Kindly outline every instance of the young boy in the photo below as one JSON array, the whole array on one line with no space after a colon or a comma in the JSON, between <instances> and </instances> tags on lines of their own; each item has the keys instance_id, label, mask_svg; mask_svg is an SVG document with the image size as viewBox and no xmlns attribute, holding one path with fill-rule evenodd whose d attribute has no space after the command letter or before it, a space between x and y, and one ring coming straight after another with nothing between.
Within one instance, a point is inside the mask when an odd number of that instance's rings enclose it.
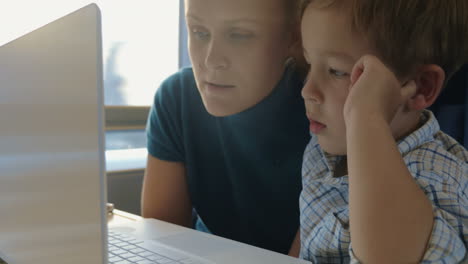
<instances>
[{"instance_id":1,"label":"young boy","mask_svg":"<svg viewBox=\"0 0 468 264\"><path fill-rule=\"evenodd\" d=\"M310 123L310 131L315 135L305 150L303 165L303 189L300 200L301 218L301 257L317 263L347 263L352 262L375 263L459 263L467 260L468 220L468 152L452 138L440 131L438 123L433 114L425 109L435 101L449 77L468 60L468 0L352 0L308 0L305 4L302 26L304 53L310 68L302 93Z\"/></svg>"}]
</instances>

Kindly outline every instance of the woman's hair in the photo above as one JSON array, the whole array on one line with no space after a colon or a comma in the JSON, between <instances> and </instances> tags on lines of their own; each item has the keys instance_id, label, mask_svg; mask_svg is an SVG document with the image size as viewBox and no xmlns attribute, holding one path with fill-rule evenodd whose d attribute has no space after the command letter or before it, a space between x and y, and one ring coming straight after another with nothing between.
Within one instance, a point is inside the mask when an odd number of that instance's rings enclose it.
<instances>
[{"instance_id":1,"label":"woman's hair","mask_svg":"<svg viewBox=\"0 0 468 264\"><path fill-rule=\"evenodd\" d=\"M304 0L283 0L288 21L290 22L289 26L296 27L297 32L296 36L297 40L296 39L296 44L291 52L291 57L284 63L288 66L295 67L296 70L300 75L303 79L307 74L308 66L304 57L301 37L300 30L300 25L303 9L302 7Z\"/></svg>"},{"instance_id":2,"label":"woman's hair","mask_svg":"<svg viewBox=\"0 0 468 264\"><path fill-rule=\"evenodd\" d=\"M366 39L376 50L384 62L400 77L410 74L416 66L424 64L436 64L443 68L448 79L464 64L468 62L468 0L462 0L346 0L302 0L301 7L303 11L310 3L319 8L326 8L335 5L341 5L348 9L351 16L351 22L355 30L363 35Z\"/></svg>"},{"instance_id":3,"label":"woman's hair","mask_svg":"<svg viewBox=\"0 0 468 264\"><path fill-rule=\"evenodd\" d=\"M285 5L285 9L287 16L288 20L292 22L293 23L300 23L301 13L302 15L302 10L301 5L303 4L303 0L283 0L283 2Z\"/></svg>"}]
</instances>

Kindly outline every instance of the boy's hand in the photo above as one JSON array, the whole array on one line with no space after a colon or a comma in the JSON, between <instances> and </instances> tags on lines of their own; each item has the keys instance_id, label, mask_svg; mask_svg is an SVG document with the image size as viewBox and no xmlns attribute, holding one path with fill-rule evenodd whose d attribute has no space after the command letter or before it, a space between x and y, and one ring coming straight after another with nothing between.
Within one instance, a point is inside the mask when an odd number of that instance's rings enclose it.
<instances>
[{"instance_id":1,"label":"boy's hand","mask_svg":"<svg viewBox=\"0 0 468 264\"><path fill-rule=\"evenodd\" d=\"M366 117L372 115L377 115L385 120L390 124L394 117L399 107L403 104L416 93L416 86L413 80L402 87L394 74L377 58L373 56L367 55L361 58L354 66L351 75L351 82L350 89L343 111L345 122L348 123L353 116Z\"/></svg>"}]
</instances>

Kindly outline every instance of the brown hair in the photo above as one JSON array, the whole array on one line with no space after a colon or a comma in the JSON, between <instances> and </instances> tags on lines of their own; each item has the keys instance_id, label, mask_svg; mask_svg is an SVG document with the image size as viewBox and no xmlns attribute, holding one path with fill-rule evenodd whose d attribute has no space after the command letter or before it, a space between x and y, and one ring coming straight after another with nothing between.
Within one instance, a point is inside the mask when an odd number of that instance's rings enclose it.
<instances>
[{"instance_id":1,"label":"brown hair","mask_svg":"<svg viewBox=\"0 0 468 264\"><path fill-rule=\"evenodd\" d=\"M303 0L283 0L283 1L285 5L285 10L287 14L288 19L293 23L297 23L300 22L300 18L302 13L302 10L301 5L303 4Z\"/></svg>"},{"instance_id":2,"label":"brown hair","mask_svg":"<svg viewBox=\"0 0 468 264\"><path fill-rule=\"evenodd\" d=\"M350 12L354 29L363 34L367 40L377 51L382 60L400 77L410 74L416 66L424 64L437 64L445 71L447 79L454 74L460 67L468 61L468 0L349 0L345 1L333 0L302 0L302 11L311 3L317 4L318 8L325 8L337 4L346 4Z\"/></svg>"},{"instance_id":3,"label":"brown hair","mask_svg":"<svg viewBox=\"0 0 468 264\"><path fill-rule=\"evenodd\" d=\"M287 17L289 24L288 26L297 27L297 34L295 34L297 38L295 46L292 48L291 52L290 57L285 64L285 65L294 67L301 77L301 78L305 78L308 70L308 67L303 54L302 44L300 30L300 25L301 17L303 9L302 8L303 0L283 0L284 5Z\"/></svg>"}]
</instances>

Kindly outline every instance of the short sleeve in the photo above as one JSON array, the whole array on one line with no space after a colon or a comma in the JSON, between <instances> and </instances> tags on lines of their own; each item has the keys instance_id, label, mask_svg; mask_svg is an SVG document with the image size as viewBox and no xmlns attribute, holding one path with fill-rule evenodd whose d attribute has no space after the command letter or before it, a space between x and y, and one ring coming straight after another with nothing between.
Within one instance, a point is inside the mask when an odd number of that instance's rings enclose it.
<instances>
[{"instance_id":1,"label":"short sleeve","mask_svg":"<svg viewBox=\"0 0 468 264\"><path fill-rule=\"evenodd\" d=\"M466 255L466 241L462 241L466 238L467 229L468 203L465 192L466 180L463 176L459 177L445 173L433 171L421 171L414 175L417 182L433 205L433 215L434 215L432 231L427 246L426 251L421 262L424 263L462 263Z\"/></svg>"},{"instance_id":2,"label":"short sleeve","mask_svg":"<svg viewBox=\"0 0 468 264\"><path fill-rule=\"evenodd\" d=\"M466 254L466 248L456 229L446 220L455 218L445 211L438 208L434 207L434 219L433 228L422 263L462 263Z\"/></svg>"},{"instance_id":3,"label":"short sleeve","mask_svg":"<svg viewBox=\"0 0 468 264\"><path fill-rule=\"evenodd\" d=\"M420 263L426 264L445 263L463 263L466 253L466 248L463 241L460 238L457 231L446 221L447 213L442 211L439 209L434 207L434 222L432 232L423 258ZM350 260L351 258L350 264L360 264L353 251L351 243L349 249Z\"/></svg>"},{"instance_id":4,"label":"short sleeve","mask_svg":"<svg viewBox=\"0 0 468 264\"><path fill-rule=\"evenodd\" d=\"M182 133L181 102L181 92L184 84L182 76L183 72L179 72L164 81L157 91L154 98L154 102L150 110L148 117L146 130L147 138L147 145L148 153L154 157L162 160L178 162L184 162L183 138Z\"/></svg>"},{"instance_id":5,"label":"short sleeve","mask_svg":"<svg viewBox=\"0 0 468 264\"><path fill-rule=\"evenodd\" d=\"M356 257L353 251L352 246L352 242L349 247L348 254L349 252L350 258L350 264L361 264L361 263Z\"/></svg>"},{"instance_id":6,"label":"short sleeve","mask_svg":"<svg viewBox=\"0 0 468 264\"><path fill-rule=\"evenodd\" d=\"M452 175L447 175L433 171L421 171L412 174L420 188L425 192L427 197L431 202L433 210L433 227L422 259L420 263L428 264L443 263L467 263L466 236L468 211L466 205L468 204L465 191L466 186L463 181L459 181ZM351 259L351 263L360 263L354 254L350 244L349 253Z\"/></svg>"}]
</instances>

